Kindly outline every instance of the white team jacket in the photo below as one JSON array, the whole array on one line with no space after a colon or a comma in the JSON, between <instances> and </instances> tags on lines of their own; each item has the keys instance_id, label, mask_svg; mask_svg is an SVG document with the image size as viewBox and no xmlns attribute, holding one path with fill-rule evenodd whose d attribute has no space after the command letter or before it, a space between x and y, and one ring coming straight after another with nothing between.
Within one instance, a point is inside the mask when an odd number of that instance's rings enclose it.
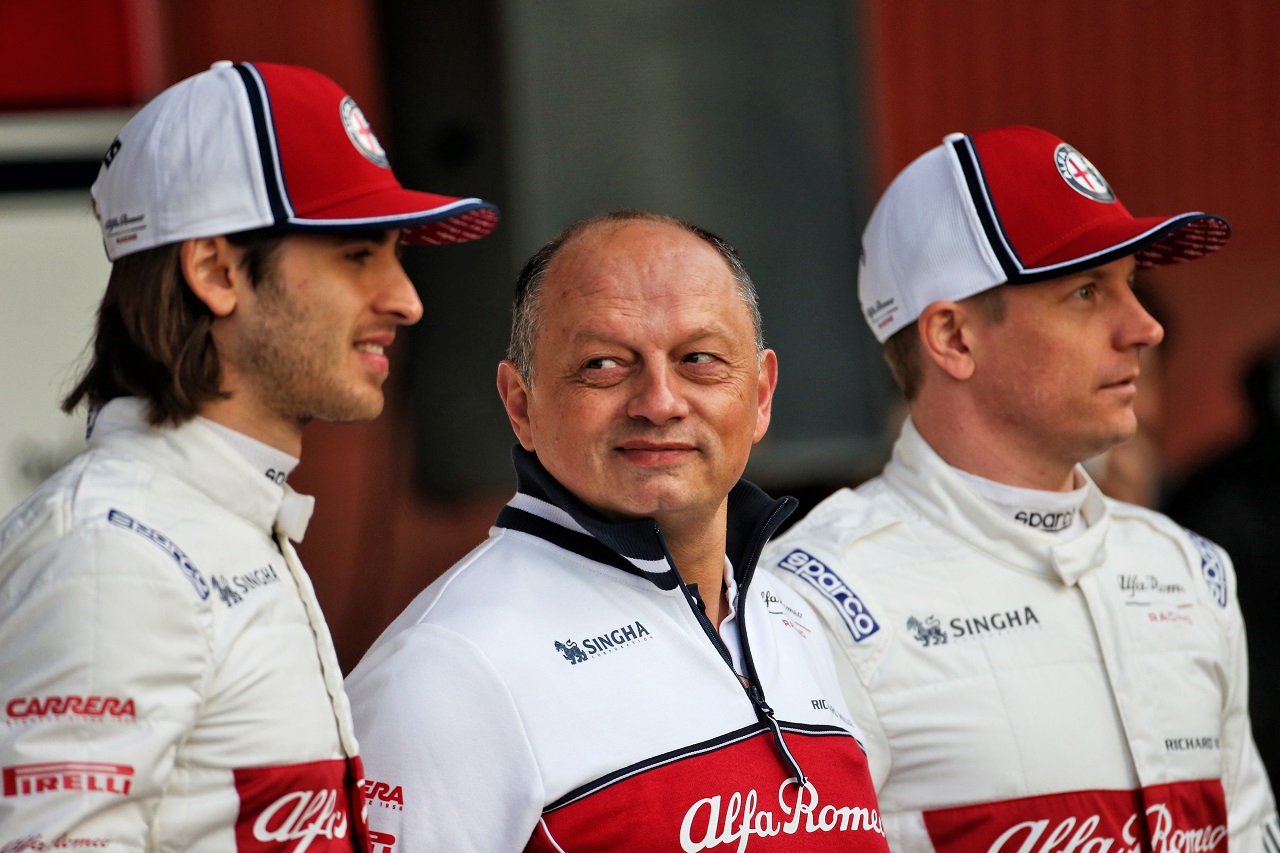
<instances>
[{"instance_id":1,"label":"white team jacket","mask_svg":"<svg viewBox=\"0 0 1280 853\"><path fill-rule=\"evenodd\" d=\"M311 512L311 501L274 482L198 420L173 430L146 427L140 401L120 398L103 407L95 422L88 447L9 515L0 528L0 849L7 852L75 847L129 851L348 851L367 842L359 814L359 765L338 665L309 581L284 534L273 540L273 526L299 539Z\"/></svg>"},{"instance_id":2,"label":"white team jacket","mask_svg":"<svg viewBox=\"0 0 1280 853\"><path fill-rule=\"evenodd\" d=\"M760 547L795 502L771 500L752 485L740 482L731 495L728 553L736 569L743 684L719 637L672 566L655 522L604 523L570 495L526 451L516 448L519 492L500 514L488 540L425 590L379 639L346 681L369 773L371 836L377 853L553 851L887 851L863 751L849 731L828 647L812 614L769 573L754 571ZM797 783L796 764L808 778Z\"/></svg>"},{"instance_id":3,"label":"white team jacket","mask_svg":"<svg viewBox=\"0 0 1280 853\"><path fill-rule=\"evenodd\" d=\"M1234 574L1226 553L1159 514L1105 499L1092 483L1082 511L1090 529L1069 542L1001 515L975 495L907 423L882 477L830 497L771 546L761 562L789 572L789 582L820 611L832 638L847 703L864 733L891 847L897 853L1080 853L1152 850L1164 853L1223 851L1277 850L1275 805L1247 718L1247 663Z\"/></svg>"}]
</instances>

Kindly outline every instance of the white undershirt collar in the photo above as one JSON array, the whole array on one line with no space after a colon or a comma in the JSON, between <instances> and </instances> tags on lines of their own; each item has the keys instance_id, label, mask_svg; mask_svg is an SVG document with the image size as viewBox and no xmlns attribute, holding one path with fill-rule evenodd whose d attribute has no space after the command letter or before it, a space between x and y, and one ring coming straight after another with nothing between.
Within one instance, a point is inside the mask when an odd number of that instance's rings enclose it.
<instances>
[{"instance_id":1,"label":"white undershirt collar","mask_svg":"<svg viewBox=\"0 0 1280 853\"><path fill-rule=\"evenodd\" d=\"M266 478L279 485L283 485L286 479L299 464L300 459L238 431L204 417L198 418L235 449L256 469L262 472Z\"/></svg>"},{"instance_id":2,"label":"white undershirt collar","mask_svg":"<svg viewBox=\"0 0 1280 853\"><path fill-rule=\"evenodd\" d=\"M1077 488L1067 493L1017 487L986 479L951 466L947 466L970 488L991 507L1001 514L1034 529L1059 535L1063 541L1075 538L1088 528L1081 510L1088 493L1088 487L1079 471L1072 472Z\"/></svg>"}]
</instances>

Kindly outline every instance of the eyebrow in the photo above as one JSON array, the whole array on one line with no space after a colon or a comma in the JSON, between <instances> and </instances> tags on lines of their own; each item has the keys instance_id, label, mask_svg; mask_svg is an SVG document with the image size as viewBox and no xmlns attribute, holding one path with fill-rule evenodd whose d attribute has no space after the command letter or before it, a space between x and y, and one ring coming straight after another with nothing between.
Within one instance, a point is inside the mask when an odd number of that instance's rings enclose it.
<instances>
[{"instance_id":1,"label":"eyebrow","mask_svg":"<svg viewBox=\"0 0 1280 853\"><path fill-rule=\"evenodd\" d=\"M395 229L369 229L367 230L359 230L332 232L326 235L336 243L340 244L363 243L373 243L381 246L393 239L398 240L401 232Z\"/></svg>"},{"instance_id":2,"label":"eyebrow","mask_svg":"<svg viewBox=\"0 0 1280 853\"><path fill-rule=\"evenodd\" d=\"M1107 277L1102 271L1102 267L1093 267L1088 269L1079 271L1071 277L1084 278L1093 281L1100 281ZM1133 283L1139 270L1135 267L1129 273L1126 277L1126 280Z\"/></svg>"}]
</instances>

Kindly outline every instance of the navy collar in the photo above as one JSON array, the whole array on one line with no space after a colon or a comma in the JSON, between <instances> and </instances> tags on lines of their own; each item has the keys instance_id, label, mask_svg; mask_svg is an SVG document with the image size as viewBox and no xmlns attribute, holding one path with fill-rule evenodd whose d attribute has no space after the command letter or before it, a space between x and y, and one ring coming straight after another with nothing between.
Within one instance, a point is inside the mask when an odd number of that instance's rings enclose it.
<instances>
[{"instance_id":1,"label":"navy collar","mask_svg":"<svg viewBox=\"0 0 1280 853\"><path fill-rule=\"evenodd\" d=\"M517 494L498 514L496 526L537 536L573 553L647 579L663 590L676 589L681 581L656 520L649 518L621 521L607 521L567 490L543 467L536 455L517 444L511 453L517 476ZM742 587L751 576L763 545L799 503L791 496L775 500L747 480L740 480L729 493L726 553L734 568L736 582Z\"/></svg>"}]
</instances>

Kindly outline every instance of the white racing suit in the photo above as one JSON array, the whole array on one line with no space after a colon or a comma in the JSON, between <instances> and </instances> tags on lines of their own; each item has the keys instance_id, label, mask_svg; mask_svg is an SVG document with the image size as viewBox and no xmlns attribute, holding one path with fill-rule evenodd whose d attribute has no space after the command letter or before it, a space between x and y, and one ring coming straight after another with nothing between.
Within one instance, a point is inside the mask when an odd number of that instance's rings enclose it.
<instances>
[{"instance_id":1,"label":"white racing suit","mask_svg":"<svg viewBox=\"0 0 1280 853\"><path fill-rule=\"evenodd\" d=\"M175 429L146 427L138 399L116 399L97 415L87 449L7 516L0 531L0 852L81 848L121 851L348 851L368 845L360 813L360 767L338 666L312 587L286 537L301 538L313 505L267 472L261 472L199 419Z\"/></svg>"},{"instance_id":2,"label":"white racing suit","mask_svg":"<svg viewBox=\"0 0 1280 853\"><path fill-rule=\"evenodd\" d=\"M1106 499L1090 481L1082 512L1089 528L1072 540L1026 526L992 508L937 456L908 421L882 476L856 489L836 492L770 546L761 562L787 572L789 582L820 612L831 637L846 701L864 734L891 848L899 853L1116 853L1129 850L1179 853L1279 850L1274 799L1253 741L1247 711L1247 662L1234 573L1225 552L1156 513Z\"/></svg>"},{"instance_id":3,"label":"white racing suit","mask_svg":"<svg viewBox=\"0 0 1280 853\"><path fill-rule=\"evenodd\" d=\"M717 633L674 568L656 523L649 519L609 524L593 514L550 477L533 455L516 448L519 492L501 512L488 540L427 588L387 630L346 680L369 774L371 836L377 853L555 851L747 851L887 851L863 751L849 730L826 641L807 607L770 572L755 570L760 548L795 502L774 500L743 481L730 494L728 556L735 570L728 588L733 609Z\"/></svg>"}]
</instances>

